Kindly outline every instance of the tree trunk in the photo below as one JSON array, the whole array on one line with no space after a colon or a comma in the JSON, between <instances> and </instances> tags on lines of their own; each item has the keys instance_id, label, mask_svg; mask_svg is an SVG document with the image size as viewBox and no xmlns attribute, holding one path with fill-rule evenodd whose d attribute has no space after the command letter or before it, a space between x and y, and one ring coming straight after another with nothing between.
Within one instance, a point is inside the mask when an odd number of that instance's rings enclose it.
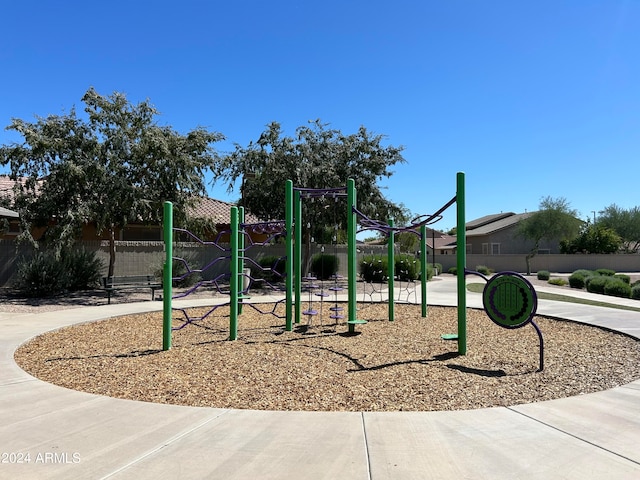
<instances>
[{"instance_id":1,"label":"tree trunk","mask_svg":"<svg viewBox=\"0 0 640 480\"><path fill-rule=\"evenodd\" d=\"M114 274L114 269L116 252L115 245L115 229L112 225L109 229L109 256L108 275L106 276L112 277Z\"/></svg>"}]
</instances>

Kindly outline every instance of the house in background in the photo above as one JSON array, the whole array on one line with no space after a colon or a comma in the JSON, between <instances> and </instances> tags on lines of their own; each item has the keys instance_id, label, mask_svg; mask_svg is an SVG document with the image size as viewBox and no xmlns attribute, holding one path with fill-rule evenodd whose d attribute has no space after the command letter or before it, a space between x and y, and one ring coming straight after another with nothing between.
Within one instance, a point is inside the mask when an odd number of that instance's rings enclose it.
<instances>
[{"instance_id":1,"label":"house in background","mask_svg":"<svg viewBox=\"0 0 640 480\"><path fill-rule=\"evenodd\" d=\"M206 236L203 240L212 241L217 240L222 243L227 243L229 239L231 208L234 204L207 197L200 197L190 213L191 217L206 219L212 222L215 226L215 231ZM116 241L162 241L163 230L161 225L151 225L140 221L130 223L123 229L117 232ZM12 214L2 215L0 210L0 216L9 219L9 231L0 238L9 239L15 238L21 232L18 213L6 209L2 209ZM95 224L89 221L82 229L81 239L86 241L107 240L107 232L98 235ZM13 189L15 182L6 175L0 175L0 198L8 198L11 203L13 199ZM269 235L261 232L246 232L255 243L266 240ZM250 213L245 212L245 224L261 223L259 219ZM34 237L38 238L44 232L45 227L34 229ZM179 224L174 227L181 227Z\"/></svg>"},{"instance_id":2,"label":"house in background","mask_svg":"<svg viewBox=\"0 0 640 480\"><path fill-rule=\"evenodd\" d=\"M535 245L531 240L518 235L518 223L531 216L533 212L519 213L508 212L498 214L488 215L466 223L466 254L495 255L528 254ZM539 246L537 254L559 254L559 240L542 240Z\"/></svg>"}]
</instances>

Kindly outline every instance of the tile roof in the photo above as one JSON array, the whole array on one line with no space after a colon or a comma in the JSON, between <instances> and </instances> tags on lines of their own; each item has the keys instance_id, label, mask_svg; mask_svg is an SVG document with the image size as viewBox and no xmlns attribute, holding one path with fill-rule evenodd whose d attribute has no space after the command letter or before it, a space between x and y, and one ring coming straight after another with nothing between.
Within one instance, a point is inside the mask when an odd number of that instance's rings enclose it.
<instances>
[{"instance_id":1,"label":"tile roof","mask_svg":"<svg viewBox=\"0 0 640 480\"><path fill-rule=\"evenodd\" d=\"M190 213L195 217L200 218L213 218L216 223L221 224L230 224L230 210L235 204L222 201L207 197L200 197L199 201L193 208ZM260 221L257 217L249 212L245 212L245 223L259 223Z\"/></svg>"},{"instance_id":2,"label":"tile roof","mask_svg":"<svg viewBox=\"0 0 640 480\"><path fill-rule=\"evenodd\" d=\"M200 197L199 201L193 209L191 213L196 217L212 217L216 223L223 224L230 224L230 209L234 204L207 197ZM0 197L7 196L13 200L13 187L15 183L8 175L0 175ZM257 217L245 211L245 223L259 223L260 221Z\"/></svg>"},{"instance_id":3,"label":"tile roof","mask_svg":"<svg viewBox=\"0 0 640 480\"><path fill-rule=\"evenodd\" d=\"M500 214L492 216L481 217L484 219L491 217L497 217L492 221L485 221L481 223L478 222L480 219L469 223L474 223L481 226L476 226L475 228L469 229L467 223L466 233L466 237L475 236L487 235L492 233L512 226L524 219L529 217L533 212L529 212L518 214L510 213L507 215Z\"/></svg>"}]
</instances>

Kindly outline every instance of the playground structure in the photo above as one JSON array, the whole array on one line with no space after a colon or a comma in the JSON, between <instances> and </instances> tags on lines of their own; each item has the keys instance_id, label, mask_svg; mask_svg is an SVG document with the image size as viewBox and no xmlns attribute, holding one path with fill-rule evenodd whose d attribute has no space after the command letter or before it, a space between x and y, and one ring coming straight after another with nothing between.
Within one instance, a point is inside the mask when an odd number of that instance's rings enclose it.
<instances>
[{"instance_id":1,"label":"playground structure","mask_svg":"<svg viewBox=\"0 0 640 480\"><path fill-rule=\"evenodd\" d=\"M368 218L357 209L355 182L350 178L344 188L319 189L295 188L290 180L286 182L284 227L281 221L262 224L280 234L284 233L286 241L285 268L285 329L292 332L294 324L299 324L303 313L302 284L302 203L303 199L324 198L346 198L348 263L347 268L347 322L349 333L355 333L355 326L367 322L357 319L357 260L356 233L366 230L375 230L388 237L388 270L387 277L389 321L394 321L394 265L395 261L394 238L397 233L408 231L420 237L421 299L422 316L427 317L427 287L426 226L439 220L443 212L455 203L457 208L457 283L458 305L458 333L452 337L458 340L458 354L466 354L466 289L465 284L466 250L464 203L464 173L457 172L456 195L434 214L417 217L406 227L395 227L392 219L386 223ZM247 289L241 288L247 275L245 271L245 229L256 227L244 224L244 208L233 206L231 210L229 295L230 316L229 340L237 340L238 316L242 311ZM164 208L165 260L163 274L163 350L171 349L173 282L173 238L174 230L171 202L166 202ZM336 304L334 312L336 321L343 317ZM358 221L363 228L357 230Z\"/></svg>"}]
</instances>

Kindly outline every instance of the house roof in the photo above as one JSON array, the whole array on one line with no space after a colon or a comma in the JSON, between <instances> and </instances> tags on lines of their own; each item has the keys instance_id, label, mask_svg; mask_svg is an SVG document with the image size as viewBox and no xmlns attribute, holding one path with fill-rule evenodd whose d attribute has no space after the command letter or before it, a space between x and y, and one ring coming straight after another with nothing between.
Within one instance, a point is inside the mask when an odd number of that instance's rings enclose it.
<instances>
[{"instance_id":1,"label":"house roof","mask_svg":"<svg viewBox=\"0 0 640 480\"><path fill-rule=\"evenodd\" d=\"M190 213L195 217L200 218L212 218L218 224L230 224L230 210L235 204L222 201L207 197L200 197L198 203L192 208ZM260 220L254 215L249 212L245 212L245 223L260 223Z\"/></svg>"},{"instance_id":2,"label":"house roof","mask_svg":"<svg viewBox=\"0 0 640 480\"><path fill-rule=\"evenodd\" d=\"M501 214L489 215L473 221L466 224L466 237L487 235L504 229L512 226L533 214L530 212L518 214L510 212L506 214ZM471 223L472 228L468 228Z\"/></svg>"},{"instance_id":3,"label":"house roof","mask_svg":"<svg viewBox=\"0 0 640 480\"><path fill-rule=\"evenodd\" d=\"M18 213L8 209L1 207L0 208L0 217L11 218L19 218L19 214Z\"/></svg>"},{"instance_id":4,"label":"house roof","mask_svg":"<svg viewBox=\"0 0 640 480\"><path fill-rule=\"evenodd\" d=\"M209 217L214 219L215 223L222 224L230 224L230 209L234 204L207 197L199 197L199 200L190 212L194 216L200 218L205 218ZM5 197L14 198L13 189L15 182L7 175L0 175L0 197ZM260 223L259 218L249 212L245 212L245 223ZM18 213L12 212L17 217ZM12 216L3 214L0 216Z\"/></svg>"},{"instance_id":5,"label":"house roof","mask_svg":"<svg viewBox=\"0 0 640 480\"><path fill-rule=\"evenodd\" d=\"M0 197L8 197L13 199L13 187L15 183L8 175L0 175Z\"/></svg>"},{"instance_id":6,"label":"house roof","mask_svg":"<svg viewBox=\"0 0 640 480\"><path fill-rule=\"evenodd\" d=\"M488 224L493 223L511 216L516 214L512 212L502 212L498 214L492 214L484 216L466 223L465 225L465 229L468 233L471 230L484 226Z\"/></svg>"}]
</instances>

